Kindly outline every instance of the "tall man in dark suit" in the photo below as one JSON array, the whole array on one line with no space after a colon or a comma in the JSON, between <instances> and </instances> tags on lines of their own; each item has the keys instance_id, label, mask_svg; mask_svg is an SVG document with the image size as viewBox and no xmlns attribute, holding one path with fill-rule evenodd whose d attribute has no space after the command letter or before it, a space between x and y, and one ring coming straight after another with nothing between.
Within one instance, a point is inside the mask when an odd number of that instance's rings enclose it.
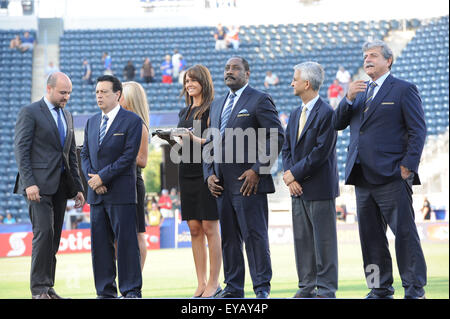
<instances>
[{"instance_id":1,"label":"tall man in dark suit","mask_svg":"<svg viewBox=\"0 0 450 319\"><path fill-rule=\"evenodd\" d=\"M48 77L45 97L20 110L15 127L14 148L18 171L14 192L25 196L29 207L29 212L33 230L32 253L30 286L33 299L60 299L53 288L55 278L56 256L59 246L65 211L68 198L75 198L75 208L82 207L84 203L83 188L78 169L72 116L65 108L72 91L72 84L68 76L60 72L55 72Z\"/></svg>"},{"instance_id":2,"label":"tall man in dark suit","mask_svg":"<svg viewBox=\"0 0 450 319\"><path fill-rule=\"evenodd\" d=\"M294 76L291 85L294 90L294 94L302 99L302 106L297 108L291 113L286 131L286 137L282 151L284 172L283 180L289 188L292 199L292 211L295 253L298 277L298 290L294 297L299 298L312 298L317 297L334 298L338 287L338 263L335 198L339 195L339 189L337 168L336 145L337 134L333 126L333 109L321 99L318 93L324 79L324 70L317 62L307 62L294 66Z\"/></svg>"},{"instance_id":3,"label":"tall man in dark suit","mask_svg":"<svg viewBox=\"0 0 450 319\"><path fill-rule=\"evenodd\" d=\"M248 62L242 57L231 57L226 64L224 74L225 84L231 89L226 95L216 99L211 106L211 129L217 134L212 134L211 142L214 161L204 161L204 177L211 192L217 199L222 235L223 262L226 287L219 296L223 298L244 297L244 285L245 267L242 246L244 241L247 254L249 267L255 293L258 298L267 298L270 293L270 282L272 275L268 235L268 211L267 194L275 191L270 171L270 167L278 156L282 146L284 137L283 130L274 103L269 95L254 89L248 85L250 73Z\"/></svg>"},{"instance_id":4,"label":"tall man in dark suit","mask_svg":"<svg viewBox=\"0 0 450 319\"><path fill-rule=\"evenodd\" d=\"M423 298L425 293L423 288L426 284L426 265L415 223L412 201L412 184L420 184L418 168L426 136L426 129L421 99L415 85L391 76L390 71L393 61L392 51L384 42L377 40L363 44L364 60L364 70L371 80L369 82L357 81L351 83L347 94L336 110L335 128L341 130L350 125L350 140L345 171L345 183L355 185L359 230L367 284L371 290L366 298L393 298L394 291L391 260L386 233L388 224L394 234L398 268L405 291L405 298Z\"/></svg>"},{"instance_id":5,"label":"tall man in dark suit","mask_svg":"<svg viewBox=\"0 0 450 319\"><path fill-rule=\"evenodd\" d=\"M95 285L98 298L117 298L116 273L116 258L115 241L117 244L117 262L120 293L126 298L140 298L142 282L135 218L137 197L136 192L136 158L140 144L142 125L140 118L135 114L122 108L118 102L122 92L122 84L116 77L108 75L97 78L96 93L97 102L101 111L89 119L85 128L84 144L81 153L83 173L88 179L88 191L87 200L91 207L91 233L92 257Z\"/></svg>"}]
</instances>

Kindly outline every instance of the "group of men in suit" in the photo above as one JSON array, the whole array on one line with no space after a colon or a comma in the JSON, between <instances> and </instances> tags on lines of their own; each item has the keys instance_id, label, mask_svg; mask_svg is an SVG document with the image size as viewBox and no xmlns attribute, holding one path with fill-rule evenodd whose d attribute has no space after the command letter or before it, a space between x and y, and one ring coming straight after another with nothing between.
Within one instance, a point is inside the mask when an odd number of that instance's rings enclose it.
<instances>
[{"instance_id":1,"label":"group of men in suit","mask_svg":"<svg viewBox=\"0 0 450 319\"><path fill-rule=\"evenodd\" d=\"M224 274L226 286L217 298L244 298L245 267L243 249L244 242L254 291L257 298L268 298L270 294L272 273L268 234L268 209L267 194L275 191L270 169L272 157L282 152L284 172L283 179L291 194L295 253L299 288L294 298L334 298L338 287L338 265L335 200L339 194L336 149L337 131L350 126L351 134L347 158L345 182L355 186L361 245L368 286L371 290L366 298L393 298L392 264L386 236L387 224L395 234L397 260L406 298L423 298L426 281L426 266L415 224L412 203L412 184L419 184L418 167L426 135L422 104L415 85L395 78L390 74L393 58L392 52L383 41L364 43L364 68L371 82L356 81L351 84L346 96L335 111L317 94L324 79L324 69L316 62L306 62L295 66L292 83L293 93L301 99L302 105L292 111L287 128L283 130L271 95L249 87L250 67L245 58L234 56L227 61L224 72L224 80L230 91L212 102L210 114L211 128L221 132L209 138L210 152L225 156L204 162L204 179L217 202L221 227ZM85 129L85 140L81 155L84 175L89 178L88 201L91 205L93 267L97 296L111 299L118 293L115 282L116 270L114 241L116 242L120 292L126 297L139 297L142 283L137 239L129 233L135 233L135 159L138 151L142 125L136 115L121 108L118 102L121 92L120 82L110 75L98 79L96 93L101 112L89 119ZM46 98L20 110L16 126L15 149L19 172L17 192L25 195L29 204L34 233L31 278L32 297L57 297L53 289L55 264L66 199L76 195L78 206L84 202L76 158L72 119L69 112L63 111L64 140L61 135L59 113L51 107L64 108L71 91L70 80L62 73L50 75L57 79L56 84L48 82ZM262 151L244 139L243 150L237 149L236 131L245 132L254 131L257 141L263 141ZM374 285L370 280L373 267L377 267L379 277ZM256 153L256 159L250 158L249 153ZM60 80L67 85L60 89ZM225 155L233 151L231 158Z\"/></svg>"}]
</instances>

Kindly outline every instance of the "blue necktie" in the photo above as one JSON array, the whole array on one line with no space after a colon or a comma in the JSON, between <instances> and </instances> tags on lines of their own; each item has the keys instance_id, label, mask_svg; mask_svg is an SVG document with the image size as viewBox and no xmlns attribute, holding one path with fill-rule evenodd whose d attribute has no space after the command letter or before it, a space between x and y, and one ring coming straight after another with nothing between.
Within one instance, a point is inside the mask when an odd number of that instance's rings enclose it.
<instances>
[{"instance_id":1,"label":"blue necktie","mask_svg":"<svg viewBox=\"0 0 450 319\"><path fill-rule=\"evenodd\" d=\"M103 122L100 129L99 138L99 144L100 146L105 136L106 132L107 122L109 118L105 115L103 117Z\"/></svg>"},{"instance_id":2,"label":"blue necktie","mask_svg":"<svg viewBox=\"0 0 450 319\"><path fill-rule=\"evenodd\" d=\"M54 108L57 113L57 124L60 140L62 148L63 146L64 148L65 138L65 133L63 121L61 117L60 107L56 107Z\"/></svg>"},{"instance_id":3,"label":"blue necktie","mask_svg":"<svg viewBox=\"0 0 450 319\"><path fill-rule=\"evenodd\" d=\"M229 97L229 101L227 105L224 109L222 113L221 119L220 130L221 135L224 135L225 128L231 114L232 108L234 103L234 99L236 96L235 94L231 93L230 93Z\"/></svg>"},{"instance_id":4,"label":"blue necktie","mask_svg":"<svg viewBox=\"0 0 450 319\"><path fill-rule=\"evenodd\" d=\"M365 107L364 112L367 112L368 108L369 110L370 105L373 100L374 92L374 90L377 85L377 83L375 82L371 82L369 86L369 89L367 93L365 103Z\"/></svg>"},{"instance_id":5,"label":"blue necktie","mask_svg":"<svg viewBox=\"0 0 450 319\"><path fill-rule=\"evenodd\" d=\"M65 138L65 133L63 121L61 117L60 107L56 107L54 108L57 114L57 126L60 139L60 141L62 148L64 148ZM64 171L64 160L62 160L61 171Z\"/></svg>"}]
</instances>

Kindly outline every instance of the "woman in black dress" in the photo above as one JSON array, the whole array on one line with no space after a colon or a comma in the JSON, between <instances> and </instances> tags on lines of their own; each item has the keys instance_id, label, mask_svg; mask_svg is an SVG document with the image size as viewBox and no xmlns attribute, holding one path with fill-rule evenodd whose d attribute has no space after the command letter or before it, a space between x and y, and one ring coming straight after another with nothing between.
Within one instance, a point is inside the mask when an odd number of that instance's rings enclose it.
<instances>
[{"instance_id":1,"label":"woman in black dress","mask_svg":"<svg viewBox=\"0 0 450 319\"><path fill-rule=\"evenodd\" d=\"M141 260L141 270L143 269L147 253L147 248L145 235L146 231L145 210L145 185L142 177L141 170L147 165L149 130L149 108L146 93L142 86L138 82L130 81L123 83L123 91L119 102L122 107L137 114L142 120L143 125L142 130L141 144L139 150L136 160L136 164L137 170L136 174L137 180L136 186L137 194L137 210L136 221L138 241Z\"/></svg>"},{"instance_id":2,"label":"woman in black dress","mask_svg":"<svg viewBox=\"0 0 450 319\"><path fill-rule=\"evenodd\" d=\"M202 133L209 125L209 116L210 106L214 96L214 91L212 79L209 70L201 65L195 65L187 70L183 78L183 87L182 94L185 98L186 106L179 113L178 128L194 128L179 134L183 142L181 149L182 160L179 165L179 178L182 219L187 221L190 230L194 260L198 282L198 286L193 297L212 297L220 292L219 277L222 259L221 244L219 225L219 218L215 199L211 194L203 178L202 163L193 161L201 158L201 146L205 141L202 137ZM210 275L207 279L207 261L208 257L207 246L209 250ZM190 154L186 157L191 159L183 161L183 152L189 150ZM172 146L176 144L173 140L167 139Z\"/></svg>"}]
</instances>

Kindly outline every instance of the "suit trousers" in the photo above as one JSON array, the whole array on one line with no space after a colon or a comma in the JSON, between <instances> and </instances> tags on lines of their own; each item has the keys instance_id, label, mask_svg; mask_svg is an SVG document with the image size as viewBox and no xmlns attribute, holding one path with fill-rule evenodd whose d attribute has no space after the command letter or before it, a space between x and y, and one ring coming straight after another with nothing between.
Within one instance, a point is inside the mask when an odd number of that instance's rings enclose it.
<instances>
[{"instance_id":1,"label":"suit trousers","mask_svg":"<svg viewBox=\"0 0 450 319\"><path fill-rule=\"evenodd\" d=\"M335 293L338 287L338 257L336 223L336 214L335 199L325 200L305 200L300 197L292 197L292 214L294 238L294 245L297 271L299 280L298 285L301 297L312 298L318 295L330 298L335 298Z\"/></svg>"},{"instance_id":2,"label":"suit trousers","mask_svg":"<svg viewBox=\"0 0 450 319\"><path fill-rule=\"evenodd\" d=\"M226 189L221 196L217 199L221 229L224 274L226 286L226 290L244 298L245 266L243 251L243 243L245 243L248 264L253 284L253 289L255 293L263 291L270 293L270 282L272 273L268 235L268 206L266 194L254 194L247 197L240 194L233 194Z\"/></svg>"},{"instance_id":3,"label":"suit trousers","mask_svg":"<svg viewBox=\"0 0 450 319\"><path fill-rule=\"evenodd\" d=\"M136 221L136 204L129 204L121 205L100 203L102 204L91 205L91 239L92 259L95 285L98 296L107 297L117 297L116 274L116 256L115 241L117 244L117 268L119 288L122 295L125 296L130 292L140 294L142 285L142 279L140 263L140 257L137 238Z\"/></svg>"},{"instance_id":4,"label":"suit trousers","mask_svg":"<svg viewBox=\"0 0 450 319\"><path fill-rule=\"evenodd\" d=\"M30 287L32 295L39 295L47 292L54 287L56 263L56 254L59 248L60 241L65 211L66 211L67 199L66 195L67 191L66 179L62 173L58 188L55 194L51 195L41 195L40 203L26 199L29 207L29 214L32 225L33 235L30 280Z\"/></svg>"},{"instance_id":5,"label":"suit trousers","mask_svg":"<svg viewBox=\"0 0 450 319\"><path fill-rule=\"evenodd\" d=\"M359 230L366 280L369 288L376 294L382 296L394 294L392 268L392 263L386 233L388 225L395 236L395 248L399 272L405 292L405 296L412 297L422 296L424 292L423 288L426 284L426 264L417 230L412 202L412 182L415 174L411 174L407 180L399 179L383 185L370 185L362 179L355 187Z\"/></svg>"}]
</instances>

